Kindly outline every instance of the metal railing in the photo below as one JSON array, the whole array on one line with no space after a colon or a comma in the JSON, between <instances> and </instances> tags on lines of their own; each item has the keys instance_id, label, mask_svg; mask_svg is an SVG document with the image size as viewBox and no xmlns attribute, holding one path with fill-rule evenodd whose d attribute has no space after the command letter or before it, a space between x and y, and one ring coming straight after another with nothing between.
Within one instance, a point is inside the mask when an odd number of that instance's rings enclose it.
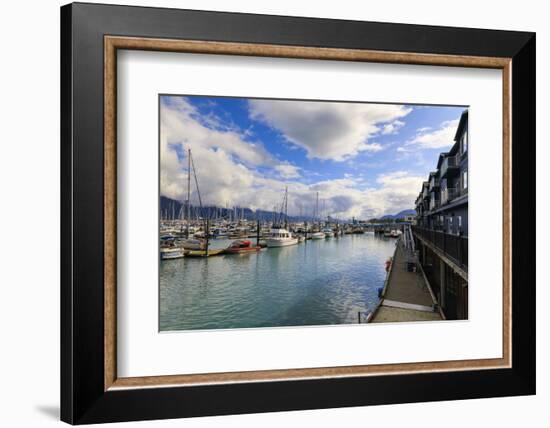
<instances>
[{"instance_id":1,"label":"metal railing","mask_svg":"<svg viewBox=\"0 0 550 428\"><path fill-rule=\"evenodd\" d=\"M431 199L430 201L429 210L433 210L439 207L440 206L440 202L439 199Z\"/></svg>"},{"instance_id":2,"label":"metal railing","mask_svg":"<svg viewBox=\"0 0 550 428\"><path fill-rule=\"evenodd\" d=\"M462 236L450 234L439 231L421 228L417 226L412 226L413 233L422 238L433 245L451 259L459 266L467 271L468 265L468 238Z\"/></svg>"},{"instance_id":3,"label":"metal railing","mask_svg":"<svg viewBox=\"0 0 550 428\"><path fill-rule=\"evenodd\" d=\"M454 187L452 188L446 188L442 189L441 194L441 205L443 205L450 202L455 199L468 193L467 187L466 189L463 189Z\"/></svg>"}]
</instances>

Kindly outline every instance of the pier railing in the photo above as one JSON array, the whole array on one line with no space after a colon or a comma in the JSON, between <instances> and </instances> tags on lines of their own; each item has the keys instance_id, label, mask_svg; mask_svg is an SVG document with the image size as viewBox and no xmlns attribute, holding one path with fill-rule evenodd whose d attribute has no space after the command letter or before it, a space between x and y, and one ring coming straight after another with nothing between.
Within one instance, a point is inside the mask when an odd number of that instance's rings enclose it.
<instances>
[{"instance_id":1,"label":"pier railing","mask_svg":"<svg viewBox=\"0 0 550 428\"><path fill-rule=\"evenodd\" d=\"M468 267L468 238L466 237L455 235L433 230L421 228L413 225L413 233L417 235L432 244L466 271Z\"/></svg>"}]
</instances>

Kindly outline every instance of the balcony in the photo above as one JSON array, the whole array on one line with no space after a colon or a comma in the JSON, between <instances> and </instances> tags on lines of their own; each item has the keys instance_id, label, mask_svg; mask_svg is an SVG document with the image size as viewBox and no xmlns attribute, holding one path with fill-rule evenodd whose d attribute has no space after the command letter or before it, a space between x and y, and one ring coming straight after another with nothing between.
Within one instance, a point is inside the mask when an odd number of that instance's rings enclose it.
<instances>
[{"instance_id":1,"label":"balcony","mask_svg":"<svg viewBox=\"0 0 550 428\"><path fill-rule=\"evenodd\" d=\"M450 177L458 174L459 170L459 160L457 156L449 156L445 157L441 165L440 174L442 178L446 177Z\"/></svg>"},{"instance_id":2,"label":"balcony","mask_svg":"<svg viewBox=\"0 0 550 428\"><path fill-rule=\"evenodd\" d=\"M422 190L422 198L424 199L429 198L429 191L428 186L429 188L428 182L424 182Z\"/></svg>"},{"instance_id":3,"label":"balcony","mask_svg":"<svg viewBox=\"0 0 550 428\"><path fill-rule=\"evenodd\" d=\"M449 203L455 199L459 197L467 194L467 189L453 188L444 188L441 192L441 205L443 205Z\"/></svg>"},{"instance_id":4,"label":"balcony","mask_svg":"<svg viewBox=\"0 0 550 428\"><path fill-rule=\"evenodd\" d=\"M446 256L467 272L468 268L468 238L463 236L453 235L439 231L421 228L417 226L412 226L413 233L438 249Z\"/></svg>"},{"instance_id":5,"label":"balcony","mask_svg":"<svg viewBox=\"0 0 550 428\"><path fill-rule=\"evenodd\" d=\"M432 176L432 177L429 182L429 191L431 192L439 188L440 184L440 181L438 177Z\"/></svg>"}]
</instances>

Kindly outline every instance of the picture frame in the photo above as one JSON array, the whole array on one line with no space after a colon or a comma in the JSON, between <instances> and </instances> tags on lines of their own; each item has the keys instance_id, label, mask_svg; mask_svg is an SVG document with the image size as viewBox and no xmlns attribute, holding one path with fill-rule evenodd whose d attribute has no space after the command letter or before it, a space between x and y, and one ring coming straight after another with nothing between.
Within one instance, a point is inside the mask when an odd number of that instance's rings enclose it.
<instances>
[{"instance_id":1,"label":"picture frame","mask_svg":"<svg viewBox=\"0 0 550 428\"><path fill-rule=\"evenodd\" d=\"M75 3L61 7L61 420L77 424L400 403L535 394L535 33L227 13ZM117 49L382 63L451 66L501 69L503 74L503 279L503 357L497 360L455 361L257 371L250 372L118 378L116 368L117 329L116 290L116 138L117 126L116 97Z\"/></svg>"}]
</instances>

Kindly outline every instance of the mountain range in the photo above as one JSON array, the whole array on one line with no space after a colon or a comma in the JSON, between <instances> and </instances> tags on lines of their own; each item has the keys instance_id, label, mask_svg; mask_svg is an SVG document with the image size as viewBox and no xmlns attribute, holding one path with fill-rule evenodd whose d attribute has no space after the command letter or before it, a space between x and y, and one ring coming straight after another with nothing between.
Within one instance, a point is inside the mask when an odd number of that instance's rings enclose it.
<instances>
[{"instance_id":1,"label":"mountain range","mask_svg":"<svg viewBox=\"0 0 550 428\"><path fill-rule=\"evenodd\" d=\"M382 219L401 219L405 217L405 216L416 215L416 211L412 209L408 209L406 210L400 211L400 212L394 215L385 215L380 218Z\"/></svg>"},{"instance_id":2,"label":"mountain range","mask_svg":"<svg viewBox=\"0 0 550 428\"><path fill-rule=\"evenodd\" d=\"M256 220L265 221L276 221L281 214L273 211L259 210L254 211L249 208L229 208L213 206L204 206L201 212L198 206L191 205L190 209L193 217L197 215L201 217L213 218L214 217L222 217L236 219ZM184 218L185 214L184 210L186 209L182 202L166 197L160 196L160 210L162 218ZM393 215L385 215L380 218L382 220L401 219L408 215L416 215L415 210L407 209ZM297 222L302 221L311 221L314 219L310 216L288 216L289 221Z\"/></svg>"}]
</instances>

